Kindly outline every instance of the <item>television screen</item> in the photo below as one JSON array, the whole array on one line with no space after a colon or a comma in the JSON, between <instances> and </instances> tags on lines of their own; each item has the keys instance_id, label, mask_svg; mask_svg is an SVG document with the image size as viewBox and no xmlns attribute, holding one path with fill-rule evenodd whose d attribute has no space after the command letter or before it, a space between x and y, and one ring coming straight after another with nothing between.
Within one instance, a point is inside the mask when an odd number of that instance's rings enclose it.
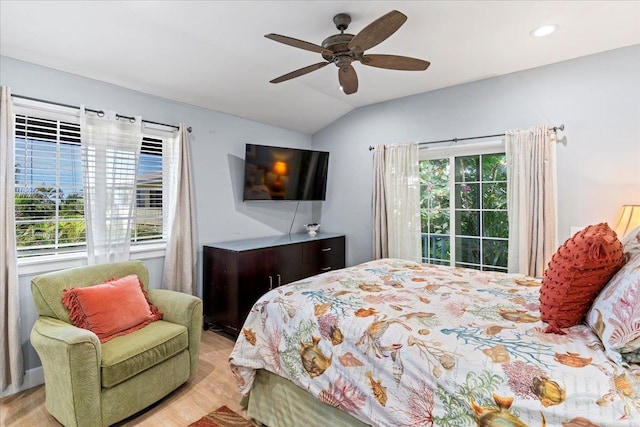
<instances>
[{"instance_id":1,"label":"television screen","mask_svg":"<svg viewBox=\"0 0 640 427\"><path fill-rule=\"evenodd\" d=\"M246 144L245 168L243 200L325 200L329 153L327 152L290 148Z\"/></svg>"}]
</instances>

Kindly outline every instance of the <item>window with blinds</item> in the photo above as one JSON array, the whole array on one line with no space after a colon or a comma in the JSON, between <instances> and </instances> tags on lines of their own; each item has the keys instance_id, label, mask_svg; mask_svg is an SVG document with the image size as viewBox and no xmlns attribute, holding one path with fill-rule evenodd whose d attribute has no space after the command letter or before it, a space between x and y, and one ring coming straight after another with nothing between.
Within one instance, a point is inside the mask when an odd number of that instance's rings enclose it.
<instances>
[{"instance_id":1,"label":"window with blinds","mask_svg":"<svg viewBox=\"0 0 640 427\"><path fill-rule=\"evenodd\" d=\"M132 242L139 242L162 239L163 229L163 161L162 156L163 140L144 136L139 161L136 194L136 213L135 222L132 228Z\"/></svg>"},{"instance_id":2,"label":"window with blinds","mask_svg":"<svg viewBox=\"0 0 640 427\"><path fill-rule=\"evenodd\" d=\"M86 250L86 243L80 137L80 124L34 116L16 114L15 121L15 209L17 248L19 257L56 254ZM163 139L154 135L143 138L138 170L136 211L132 227L132 244L163 240Z\"/></svg>"},{"instance_id":3,"label":"window with blinds","mask_svg":"<svg viewBox=\"0 0 640 427\"><path fill-rule=\"evenodd\" d=\"M50 254L68 251L85 250L86 242L83 197L83 189L80 152L80 126L76 124L47 119L17 115L15 123L15 213L18 256Z\"/></svg>"}]
</instances>

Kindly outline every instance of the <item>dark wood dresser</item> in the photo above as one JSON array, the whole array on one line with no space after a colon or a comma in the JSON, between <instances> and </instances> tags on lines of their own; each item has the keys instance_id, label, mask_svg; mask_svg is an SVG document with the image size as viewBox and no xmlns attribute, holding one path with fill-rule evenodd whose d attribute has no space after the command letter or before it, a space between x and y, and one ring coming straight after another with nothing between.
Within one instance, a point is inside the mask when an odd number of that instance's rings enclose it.
<instances>
[{"instance_id":1,"label":"dark wood dresser","mask_svg":"<svg viewBox=\"0 0 640 427\"><path fill-rule=\"evenodd\" d=\"M345 267L345 236L338 234L320 233L312 237L305 233L266 238L231 241L207 244L203 246L203 286L204 308L204 328L211 326L221 328L226 332L237 335L254 303L265 293L276 287L327 271Z\"/></svg>"}]
</instances>

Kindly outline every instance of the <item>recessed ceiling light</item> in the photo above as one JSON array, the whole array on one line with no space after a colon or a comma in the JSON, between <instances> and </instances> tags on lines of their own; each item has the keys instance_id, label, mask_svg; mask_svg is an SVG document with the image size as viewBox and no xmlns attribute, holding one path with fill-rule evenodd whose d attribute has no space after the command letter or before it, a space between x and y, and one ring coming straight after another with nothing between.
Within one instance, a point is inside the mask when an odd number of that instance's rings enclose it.
<instances>
[{"instance_id":1,"label":"recessed ceiling light","mask_svg":"<svg viewBox=\"0 0 640 427\"><path fill-rule=\"evenodd\" d=\"M530 36L535 37L543 37L548 35L556 31L558 27L558 25L554 24L547 24L549 25L545 25L538 27L530 32Z\"/></svg>"}]
</instances>

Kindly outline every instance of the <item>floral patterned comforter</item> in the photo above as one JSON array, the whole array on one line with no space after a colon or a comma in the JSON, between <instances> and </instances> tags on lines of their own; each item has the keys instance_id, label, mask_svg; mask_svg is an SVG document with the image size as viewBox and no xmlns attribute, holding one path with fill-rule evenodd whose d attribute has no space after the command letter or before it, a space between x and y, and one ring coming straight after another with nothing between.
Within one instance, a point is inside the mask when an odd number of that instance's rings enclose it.
<instances>
[{"instance_id":1,"label":"floral patterned comforter","mask_svg":"<svg viewBox=\"0 0 640 427\"><path fill-rule=\"evenodd\" d=\"M231 367L243 393L249 392L256 369L265 369L290 380L323 401L353 415L361 421L376 426L640 426L640 365L620 366L608 360L597 337L585 324L569 328L566 335L547 334L539 316L539 282L523 276L415 263L387 258L323 274L274 289L262 297L254 306L230 356Z\"/></svg>"}]
</instances>

